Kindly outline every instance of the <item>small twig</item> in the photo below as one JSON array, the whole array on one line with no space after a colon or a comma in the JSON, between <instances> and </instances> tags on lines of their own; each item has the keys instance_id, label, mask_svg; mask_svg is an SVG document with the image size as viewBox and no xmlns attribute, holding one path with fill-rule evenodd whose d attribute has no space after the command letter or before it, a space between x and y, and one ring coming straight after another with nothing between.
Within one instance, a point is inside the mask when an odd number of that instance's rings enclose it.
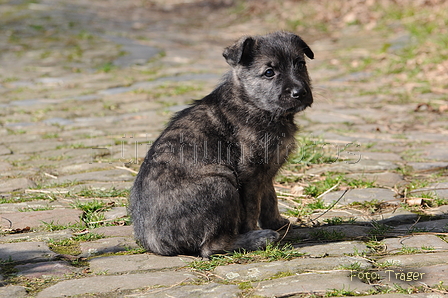
<instances>
[{"instance_id":1,"label":"small twig","mask_svg":"<svg viewBox=\"0 0 448 298\"><path fill-rule=\"evenodd\" d=\"M9 223L10 224L9 229L11 229L13 224L12 221L7 218L3 217L0 218L7 220Z\"/></svg>"},{"instance_id":2,"label":"small twig","mask_svg":"<svg viewBox=\"0 0 448 298\"><path fill-rule=\"evenodd\" d=\"M444 236L448 236L448 233L440 232L416 232L411 234L414 236L417 235L429 235ZM403 232L408 232L408 229L394 229L393 233L398 235L402 235ZM408 237L407 235L406 237Z\"/></svg>"},{"instance_id":3,"label":"small twig","mask_svg":"<svg viewBox=\"0 0 448 298\"><path fill-rule=\"evenodd\" d=\"M428 285L422 282L420 282L424 288L433 292L439 293L442 294L448 294L448 291L436 289L428 286Z\"/></svg>"},{"instance_id":4,"label":"small twig","mask_svg":"<svg viewBox=\"0 0 448 298\"><path fill-rule=\"evenodd\" d=\"M292 188L285 185L279 184L274 184L274 187L283 188L291 189Z\"/></svg>"},{"instance_id":5,"label":"small twig","mask_svg":"<svg viewBox=\"0 0 448 298\"><path fill-rule=\"evenodd\" d=\"M48 173L44 173L45 176L55 179L58 179L58 177L50 174Z\"/></svg>"},{"instance_id":6,"label":"small twig","mask_svg":"<svg viewBox=\"0 0 448 298\"><path fill-rule=\"evenodd\" d=\"M281 202L278 202L278 204L287 208L290 208L292 206L289 206Z\"/></svg>"},{"instance_id":7,"label":"small twig","mask_svg":"<svg viewBox=\"0 0 448 298\"><path fill-rule=\"evenodd\" d=\"M277 241L277 242L281 242L286 236L288 233L291 226L291 222L290 222L286 224L277 230L277 232L284 228L286 226L287 226L287 230L286 231L282 237L282 238Z\"/></svg>"},{"instance_id":8,"label":"small twig","mask_svg":"<svg viewBox=\"0 0 448 298\"><path fill-rule=\"evenodd\" d=\"M96 224L108 222L114 222L114 221L126 218L126 216L123 216L123 217L112 219L107 219L99 221L91 222L88 223L90 224Z\"/></svg>"},{"instance_id":9,"label":"small twig","mask_svg":"<svg viewBox=\"0 0 448 298\"><path fill-rule=\"evenodd\" d=\"M117 166L114 168L125 170L135 174L138 174L138 172L129 168L125 167Z\"/></svg>"},{"instance_id":10,"label":"small twig","mask_svg":"<svg viewBox=\"0 0 448 298\"><path fill-rule=\"evenodd\" d=\"M165 288L161 288L154 291L150 291L147 293L155 294L153 293L157 293L164 290L172 288L181 284L190 279L191 278L187 278L183 280L182 281L175 284L169 287Z\"/></svg>"},{"instance_id":11,"label":"small twig","mask_svg":"<svg viewBox=\"0 0 448 298\"><path fill-rule=\"evenodd\" d=\"M444 187L440 188L432 188L424 189L426 188L420 189L409 191L409 193L420 192L427 191L442 190L448 190L448 187Z\"/></svg>"},{"instance_id":12,"label":"small twig","mask_svg":"<svg viewBox=\"0 0 448 298\"><path fill-rule=\"evenodd\" d=\"M345 195L349 190L350 189L346 189L338 199L326 210L321 214L315 218L310 220L312 221L311 222L315 221L316 220L325 214L335 206Z\"/></svg>"},{"instance_id":13,"label":"small twig","mask_svg":"<svg viewBox=\"0 0 448 298\"><path fill-rule=\"evenodd\" d=\"M412 231L412 230L417 223L418 223L421 218L421 217L420 215L417 219L411 226L408 230L408 232L411 231Z\"/></svg>"},{"instance_id":14,"label":"small twig","mask_svg":"<svg viewBox=\"0 0 448 298\"><path fill-rule=\"evenodd\" d=\"M288 193L283 192L279 191L276 192L282 196L297 197L306 197L306 195L300 195Z\"/></svg>"},{"instance_id":15,"label":"small twig","mask_svg":"<svg viewBox=\"0 0 448 298\"><path fill-rule=\"evenodd\" d=\"M50 190L34 189L27 189L26 188L25 193L37 193L54 194L65 194L69 192L70 191L64 190L57 191L53 190L49 191Z\"/></svg>"},{"instance_id":16,"label":"small twig","mask_svg":"<svg viewBox=\"0 0 448 298\"><path fill-rule=\"evenodd\" d=\"M323 193L316 198L318 199L322 197L333 190L337 187L339 186L340 182L338 182L338 183L334 185L334 186L327 190Z\"/></svg>"},{"instance_id":17,"label":"small twig","mask_svg":"<svg viewBox=\"0 0 448 298\"><path fill-rule=\"evenodd\" d=\"M87 229L85 229L79 232L74 232L73 235L78 236L88 234L91 232Z\"/></svg>"},{"instance_id":18,"label":"small twig","mask_svg":"<svg viewBox=\"0 0 448 298\"><path fill-rule=\"evenodd\" d=\"M299 206L303 206L302 205L296 202L292 199L288 197L278 196L280 198L287 200L295 205Z\"/></svg>"}]
</instances>

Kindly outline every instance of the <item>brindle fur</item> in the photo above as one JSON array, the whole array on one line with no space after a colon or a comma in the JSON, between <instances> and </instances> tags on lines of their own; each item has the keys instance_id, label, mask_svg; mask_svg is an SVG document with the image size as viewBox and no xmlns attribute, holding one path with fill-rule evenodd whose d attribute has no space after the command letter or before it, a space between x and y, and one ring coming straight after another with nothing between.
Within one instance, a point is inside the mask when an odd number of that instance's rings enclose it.
<instances>
[{"instance_id":1,"label":"brindle fur","mask_svg":"<svg viewBox=\"0 0 448 298\"><path fill-rule=\"evenodd\" d=\"M220 85L210 94L174 116L169 124L149 150L137 176L130 196L130 208L136 239L146 250L163 255L190 254L208 257L214 253L240 249L251 250L263 248L269 243L277 240L279 235L276 231L289 222L279 214L276 195L273 185L273 178L294 148L294 138L297 128L293 120L296 113L310 106L313 101L310 82L305 63L305 55L312 59L314 54L305 42L298 36L288 32L276 32L264 36L244 37L224 50L223 56L232 68L224 77Z\"/></svg>"}]
</instances>

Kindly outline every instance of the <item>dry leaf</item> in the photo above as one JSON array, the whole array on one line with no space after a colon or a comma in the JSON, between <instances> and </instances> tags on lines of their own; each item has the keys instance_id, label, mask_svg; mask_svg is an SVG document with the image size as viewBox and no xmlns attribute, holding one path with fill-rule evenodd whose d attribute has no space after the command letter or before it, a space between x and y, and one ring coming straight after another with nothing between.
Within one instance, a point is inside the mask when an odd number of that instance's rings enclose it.
<instances>
[{"instance_id":1,"label":"dry leaf","mask_svg":"<svg viewBox=\"0 0 448 298\"><path fill-rule=\"evenodd\" d=\"M82 230L78 232L73 233L73 235L77 236L84 235L89 233L91 232L87 229L83 229L85 230Z\"/></svg>"},{"instance_id":2,"label":"dry leaf","mask_svg":"<svg viewBox=\"0 0 448 298\"><path fill-rule=\"evenodd\" d=\"M442 112L440 113L447 111L448 111L448 105L443 105L439 107L439 112Z\"/></svg>"},{"instance_id":3,"label":"dry leaf","mask_svg":"<svg viewBox=\"0 0 448 298\"><path fill-rule=\"evenodd\" d=\"M300 195L303 194L304 187L302 186L296 185L291 189L291 193L296 195Z\"/></svg>"},{"instance_id":4,"label":"dry leaf","mask_svg":"<svg viewBox=\"0 0 448 298\"><path fill-rule=\"evenodd\" d=\"M4 231L9 233L12 234L21 233L25 233L31 231L31 228L28 226L24 228L8 229L4 230Z\"/></svg>"},{"instance_id":5,"label":"dry leaf","mask_svg":"<svg viewBox=\"0 0 448 298\"><path fill-rule=\"evenodd\" d=\"M406 199L406 204L409 206L418 206L422 204L423 199L421 198L410 198Z\"/></svg>"}]
</instances>

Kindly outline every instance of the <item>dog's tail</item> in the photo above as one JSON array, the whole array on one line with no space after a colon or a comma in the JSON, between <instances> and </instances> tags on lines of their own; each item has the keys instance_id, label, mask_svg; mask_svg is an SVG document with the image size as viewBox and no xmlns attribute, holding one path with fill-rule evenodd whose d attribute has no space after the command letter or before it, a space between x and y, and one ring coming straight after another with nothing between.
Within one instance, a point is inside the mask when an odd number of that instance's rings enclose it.
<instances>
[{"instance_id":1,"label":"dog's tail","mask_svg":"<svg viewBox=\"0 0 448 298\"><path fill-rule=\"evenodd\" d=\"M247 251L252 251L261 249L265 249L267 245L272 243L278 240L280 236L278 232L268 229L262 229L260 230L256 230L250 231L246 233L235 236L225 236L203 245L202 244L201 251L201 256L204 258L209 258L211 254L242 250Z\"/></svg>"}]
</instances>

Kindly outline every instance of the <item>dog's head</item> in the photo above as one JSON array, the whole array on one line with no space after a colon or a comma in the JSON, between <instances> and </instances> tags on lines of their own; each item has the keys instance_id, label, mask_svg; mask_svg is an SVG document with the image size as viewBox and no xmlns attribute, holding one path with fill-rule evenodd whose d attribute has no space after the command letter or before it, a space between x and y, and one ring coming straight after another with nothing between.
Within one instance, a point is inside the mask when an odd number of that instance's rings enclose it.
<instances>
[{"instance_id":1,"label":"dog's head","mask_svg":"<svg viewBox=\"0 0 448 298\"><path fill-rule=\"evenodd\" d=\"M314 59L314 54L307 44L297 35L286 32L276 32L265 36L244 37L231 46L224 50L223 55L228 63L233 69L233 75L247 96L247 100L251 102L260 109L281 115L296 113L312 105L313 100L311 85L306 66L305 55L310 59Z\"/></svg>"}]
</instances>

